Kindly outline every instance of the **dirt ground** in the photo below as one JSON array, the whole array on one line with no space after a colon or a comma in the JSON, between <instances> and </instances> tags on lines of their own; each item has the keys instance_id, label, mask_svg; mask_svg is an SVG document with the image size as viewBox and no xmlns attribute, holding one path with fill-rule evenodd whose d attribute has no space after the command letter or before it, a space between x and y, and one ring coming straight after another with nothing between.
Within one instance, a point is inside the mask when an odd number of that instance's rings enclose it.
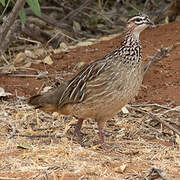
<instances>
[{"instance_id":1,"label":"dirt ground","mask_svg":"<svg viewBox=\"0 0 180 180\"><path fill-rule=\"evenodd\" d=\"M0 179L144 179L152 167L157 167L163 170L169 177L168 179L180 179L180 158L179 147L172 142L172 132L166 129L167 134L162 137L155 136L160 134L160 126L153 129L156 133L150 131L141 127L144 119L148 122L148 117L136 112L133 109L130 114L120 114L112 120L107 122L106 128L110 135L106 135L107 144L111 145L113 148L112 152L105 152L97 146L98 137L96 124L88 119L83 127L85 146L81 146L73 141L71 137L73 132L71 125L72 119L68 117L60 117L55 114L51 116L39 111L29 110L29 107L21 104L17 99L15 103L10 100L2 100L0 103L2 111L1 118L8 119L9 123L1 122L0 151ZM47 85L57 77L61 77L62 80L69 78L79 71L75 68L80 61L87 64L97 59L102 57L117 47L122 40L122 36L118 36L110 40L104 41L88 46L78 47L67 52L62 52L58 54L51 54L53 61L53 65L37 64L31 67L37 70L47 71L51 77L41 79L12 77L5 75L0 75L0 87L4 88L6 92L10 92L14 95L28 97L37 93L43 87ZM145 75L143 85L139 94L136 98L133 104L158 104L173 107L180 106L180 44L170 54L153 65ZM180 42L180 21L168 24L149 29L142 33L141 38L143 49L143 55L145 64L149 63L148 56L154 56L160 48L169 47ZM41 135L35 138L29 137L24 137L16 135L9 139L6 135L10 133L15 125L17 134L36 135ZM167 118L180 121L179 113L173 114L167 116ZM33 146L33 149L26 149L16 148L21 144ZM163 110L146 107L146 110L156 110L161 113ZM35 70L29 71L25 74L36 74ZM49 137L43 137L43 135L50 135L54 134L53 138ZM52 125L59 128L50 128ZM63 138L58 138L58 135L63 136ZM93 132L96 133L94 138Z\"/></svg>"}]
</instances>

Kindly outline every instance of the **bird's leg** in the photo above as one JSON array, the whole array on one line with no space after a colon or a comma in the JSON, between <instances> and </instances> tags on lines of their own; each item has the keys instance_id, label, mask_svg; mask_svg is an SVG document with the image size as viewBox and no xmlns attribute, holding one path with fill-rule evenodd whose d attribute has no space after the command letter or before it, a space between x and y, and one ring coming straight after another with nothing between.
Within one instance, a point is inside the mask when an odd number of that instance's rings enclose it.
<instances>
[{"instance_id":1,"label":"bird's leg","mask_svg":"<svg viewBox=\"0 0 180 180\"><path fill-rule=\"evenodd\" d=\"M101 148L107 152L111 152L112 148L112 147L106 144L104 138L104 129L103 131L104 123L106 122L102 121L100 122L98 122L99 134L101 142Z\"/></svg>"},{"instance_id":2,"label":"bird's leg","mask_svg":"<svg viewBox=\"0 0 180 180\"><path fill-rule=\"evenodd\" d=\"M83 122L83 119L79 119L75 127L74 135L76 136L80 139L81 139L80 132Z\"/></svg>"},{"instance_id":3,"label":"bird's leg","mask_svg":"<svg viewBox=\"0 0 180 180\"><path fill-rule=\"evenodd\" d=\"M99 134L102 146L103 145L104 146L105 145L104 136L104 132L103 128L100 128L99 126Z\"/></svg>"},{"instance_id":4,"label":"bird's leg","mask_svg":"<svg viewBox=\"0 0 180 180\"><path fill-rule=\"evenodd\" d=\"M104 130L103 129L104 125L104 121L101 120L101 122L99 119L98 123L99 133L100 139L102 146L105 146L104 135Z\"/></svg>"}]
</instances>

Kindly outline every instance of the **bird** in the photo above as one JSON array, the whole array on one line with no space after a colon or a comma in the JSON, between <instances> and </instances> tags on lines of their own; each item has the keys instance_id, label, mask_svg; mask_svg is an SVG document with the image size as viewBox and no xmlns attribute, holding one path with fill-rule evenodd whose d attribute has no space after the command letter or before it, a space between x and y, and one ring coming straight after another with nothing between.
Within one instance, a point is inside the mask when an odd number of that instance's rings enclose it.
<instances>
[{"instance_id":1,"label":"bird","mask_svg":"<svg viewBox=\"0 0 180 180\"><path fill-rule=\"evenodd\" d=\"M98 126L100 139L100 143L102 146L106 145L104 138L104 126L106 121L111 119L128 103L137 95L143 80L142 48L139 37L140 33L148 27L154 24L148 16L144 14L139 14L133 16L127 20L125 31L124 41L114 51L110 52L102 58L99 59L91 63L85 67L71 79L63 82L57 87L43 94L40 94L30 97L28 104L47 112L57 112L63 115L70 115L78 119L74 133L77 137L81 137L81 128L84 120L88 118L95 119Z\"/></svg>"}]
</instances>

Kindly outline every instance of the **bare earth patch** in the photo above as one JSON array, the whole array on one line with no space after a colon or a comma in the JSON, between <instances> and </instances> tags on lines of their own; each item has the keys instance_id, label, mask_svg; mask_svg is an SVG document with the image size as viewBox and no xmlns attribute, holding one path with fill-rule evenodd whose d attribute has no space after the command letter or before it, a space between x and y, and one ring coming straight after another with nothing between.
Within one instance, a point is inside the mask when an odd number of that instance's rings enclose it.
<instances>
[{"instance_id":1,"label":"bare earth patch","mask_svg":"<svg viewBox=\"0 0 180 180\"><path fill-rule=\"evenodd\" d=\"M20 99L13 98L9 100L2 100L0 103L0 125L1 129L0 136L0 179L87 179L145 179L150 171L151 168L155 167L161 169L165 175L167 179L180 179L180 168L179 137L174 135L169 129L165 128L163 133L162 133L160 124L149 117L148 114L143 114L134 109L129 109L130 113L126 114L120 113L113 119L106 122L106 143L113 148L107 153L99 147L98 142L99 138L96 123L92 120L86 120L82 128L83 136L83 140L82 145L78 144L73 135L74 125L76 120L69 117L60 116L55 113L51 116L40 111L35 111ZM66 79L78 71L74 67L80 62L87 64L97 59L102 57L108 52L118 47L121 41L121 35L111 40L102 41L94 45L76 48L69 51L51 55L54 63L51 66L42 64L33 65L32 68L43 71L48 71L51 77L41 79L12 77L5 75L0 76L0 87L4 88L6 92L9 92L15 95L28 97L37 93L44 85L48 85L56 77L60 76ZM152 66L145 76L143 86L138 96L132 104L144 104L157 103L171 108L180 106L180 45L171 52L169 56L163 59ZM147 57L155 54L160 47L168 47L180 42L180 23L176 22L170 24L147 30L142 34L141 39L143 47L144 61L148 63ZM169 112L162 107L143 107L140 109L148 112L152 112L158 115L163 114L163 117L171 124L175 123L179 125L180 120L180 116L179 112L173 111ZM28 71L27 74L35 73L35 71Z\"/></svg>"}]
</instances>

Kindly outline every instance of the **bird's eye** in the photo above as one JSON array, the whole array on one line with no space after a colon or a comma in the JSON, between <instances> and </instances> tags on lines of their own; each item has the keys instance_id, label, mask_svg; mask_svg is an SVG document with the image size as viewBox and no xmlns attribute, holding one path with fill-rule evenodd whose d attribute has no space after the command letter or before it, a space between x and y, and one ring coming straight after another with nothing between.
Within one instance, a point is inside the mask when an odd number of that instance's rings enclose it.
<instances>
[{"instance_id":1,"label":"bird's eye","mask_svg":"<svg viewBox=\"0 0 180 180\"><path fill-rule=\"evenodd\" d=\"M137 18L136 21L139 22L142 20L139 18Z\"/></svg>"}]
</instances>

